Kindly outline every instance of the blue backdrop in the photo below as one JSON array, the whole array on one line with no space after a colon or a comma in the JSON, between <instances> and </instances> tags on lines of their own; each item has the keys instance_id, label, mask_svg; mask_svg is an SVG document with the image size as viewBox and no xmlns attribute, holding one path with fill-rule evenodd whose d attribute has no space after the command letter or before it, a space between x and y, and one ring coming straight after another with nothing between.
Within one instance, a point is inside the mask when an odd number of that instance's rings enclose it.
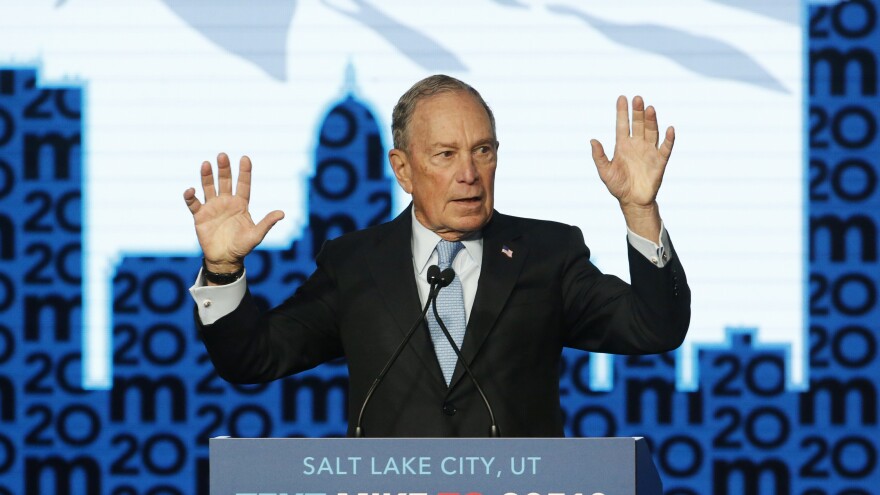
<instances>
[{"instance_id":1,"label":"blue backdrop","mask_svg":"<svg viewBox=\"0 0 880 495\"><path fill-rule=\"evenodd\" d=\"M201 261L191 252L159 257L129 253L116 264L112 276L113 384L107 392L82 389L83 178L88 86L42 84L38 67L7 67L0 70L0 494L207 494L207 439L213 436L336 436L345 434L347 383L344 362L329 363L310 372L262 386L230 386L217 377L195 333L189 288ZM755 345L752 329L730 330L727 344L698 351L699 389L693 392L676 391L675 354L616 359L611 392L596 392L590 388L590 354L566 352L561 373L566 432L573 436L646 436L650 441L668 495L739 494L857 495L878 493L877 387L880 382L877 229L880 220L877 57L880 46L876 1L856 0L808 9L808 120L803 127L809 147L808 223L804 235L809 246L809 389L800 393L786 389L786 349ZM248 258L248 283L265 307L281 302L310 272L323 240L391 218L393 181L386 176L384 134L367 104L354 92L336 101L330 101L318 125L311 176L306 179L306 226L299 237L283 249L261 249Z\"/></svg>"}]
</instances>

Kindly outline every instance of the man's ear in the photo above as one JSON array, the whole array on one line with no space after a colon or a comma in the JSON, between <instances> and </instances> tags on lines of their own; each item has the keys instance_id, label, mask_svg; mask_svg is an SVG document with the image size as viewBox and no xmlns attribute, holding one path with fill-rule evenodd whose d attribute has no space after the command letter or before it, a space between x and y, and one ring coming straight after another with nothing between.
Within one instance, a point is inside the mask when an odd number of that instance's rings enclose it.
<instances>
[{"instance_id":1,"label":"man's ear","mask_svg":"<svg viewBox=\"0 0 880 495\"><path fill-rule=\"evenodd\" d=\"M412 193L411 171L411 167L406 153L402 150L396 148L389 151L389 159L392 169L399 184L408 194Z\"/></svg>"}]
</instances>

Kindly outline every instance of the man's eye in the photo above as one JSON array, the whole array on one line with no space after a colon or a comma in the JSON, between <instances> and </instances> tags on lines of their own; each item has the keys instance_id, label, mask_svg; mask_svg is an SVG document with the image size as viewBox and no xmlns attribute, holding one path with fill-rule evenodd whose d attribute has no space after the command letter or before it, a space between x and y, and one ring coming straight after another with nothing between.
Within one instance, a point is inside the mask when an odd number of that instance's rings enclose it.
<instances>
[{"instance_id":1,"label":"man's eye","mask_svg":"<svg viewBox=\"0 0 880 495\"><path fill-rule=\"evenodd\" d=\"M453 151L447 150L446 151L442 151L437 155L445 158L449 158L453 156Z\"/></svg>"},{"instance_id":2,"label":"man's eye","mask_svg":"<svg viewBox=\"0 0 880 495\"><path fill-rule=\"evenodd\" d=\"M494 151L492 146L488 145L482 145L484 146L480 146L475 149L475 154L487 156L491 155Z\"/></svg>"}]
</instances>

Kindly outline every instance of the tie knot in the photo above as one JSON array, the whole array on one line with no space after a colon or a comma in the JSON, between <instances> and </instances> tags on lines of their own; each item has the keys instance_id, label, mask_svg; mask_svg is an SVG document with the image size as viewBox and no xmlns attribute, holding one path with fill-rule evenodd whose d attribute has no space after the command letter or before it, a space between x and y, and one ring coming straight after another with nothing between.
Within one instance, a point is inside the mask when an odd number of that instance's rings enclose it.
<instances>
[{"instance_id":1,"label":"tie knot","mask_svg":"<svg viewBox=\"0 0 880 495\"><path fill-rule=\"evenodd\" d=\"M439 262L438 264L441 269L445 269L450 267L454 258L463 247L463 245L460 241L450 242L452 241L440 240L436 248L439 258Z\"/></svg>"}]
</instances>

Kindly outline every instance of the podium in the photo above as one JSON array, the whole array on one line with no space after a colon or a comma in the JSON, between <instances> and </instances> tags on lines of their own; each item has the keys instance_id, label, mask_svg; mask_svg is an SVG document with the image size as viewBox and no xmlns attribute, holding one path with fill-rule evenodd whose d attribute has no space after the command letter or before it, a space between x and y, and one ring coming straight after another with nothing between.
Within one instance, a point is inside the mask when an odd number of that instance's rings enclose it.
<instances>
[{"instance_id":1,"label":"podium","mask_svg":"<svg viewBox=\"0 0 880 495\"><path fill-rule=\"evenodd\" d=\"M644 438L460 439L443 438L439 439L243 439L222 437L209 440L210 495L404 495L662 495L662 486Z\"/></svg>"}]
</instances>

